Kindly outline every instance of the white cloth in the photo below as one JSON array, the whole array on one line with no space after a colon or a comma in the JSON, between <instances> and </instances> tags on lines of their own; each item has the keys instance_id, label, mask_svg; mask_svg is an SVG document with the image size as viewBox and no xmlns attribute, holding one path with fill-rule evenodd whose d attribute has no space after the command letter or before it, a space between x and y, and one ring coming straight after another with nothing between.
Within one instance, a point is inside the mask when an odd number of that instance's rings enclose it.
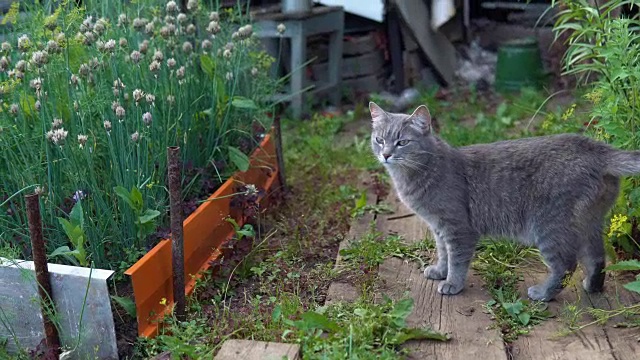
<instances>
[{"instance_id":1,"label":"white cloth","mask_svg":"<svg viewBox=\"0 0 640 360\"><path fill-rule=\"evenodd\" d=\"M436 31L443 25L448 21L455 16L456 10L454 0L431 0L431 25L433 30Z\"/></svg>"}]
</instances>

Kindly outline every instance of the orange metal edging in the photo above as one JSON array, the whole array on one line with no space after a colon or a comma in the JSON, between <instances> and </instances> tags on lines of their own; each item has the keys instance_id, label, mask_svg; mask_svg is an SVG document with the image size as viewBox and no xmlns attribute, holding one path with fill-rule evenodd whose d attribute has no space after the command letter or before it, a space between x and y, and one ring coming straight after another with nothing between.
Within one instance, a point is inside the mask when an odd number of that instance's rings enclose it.
<instances>
[{"instance_id":1,"label":"orange metal edging","mask_svg":"<svg viewBox=\"0 0 640 360\"><path fill-rule=\"evenodd\" d=\"M252 184L265 193L259 198L260 202L277 182L278 172L274 139L270 133L266 135L260 145L250 157L250 168L245 172L238 172L231 177L184 221L185 291L187 295L193 291L196 282L202 272L208 270L211 262L221 255L220 247L233 237L233 226L224 219L231 216L242 226L246 220L241 215L232 213L230 206L233 194L239 185ZM152 337L158 334L159 323L172 307L173 302L171 246L171 239L165 239L160 242L124 273L131 278L134 292L137 314L138 332L140 336Z\"/></svg>"}]
</instances>

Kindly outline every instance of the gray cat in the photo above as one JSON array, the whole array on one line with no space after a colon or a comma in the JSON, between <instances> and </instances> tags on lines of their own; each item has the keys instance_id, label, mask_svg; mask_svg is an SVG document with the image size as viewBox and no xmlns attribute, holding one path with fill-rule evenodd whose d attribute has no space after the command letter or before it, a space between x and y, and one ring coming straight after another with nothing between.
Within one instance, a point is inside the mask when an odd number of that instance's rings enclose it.
<instances>
[{"instance_id":1,"label":"gray cat","mask_svg":"<svg viewBox=\"0 0 640 360\"><path fill-rule=\"evenodd\" d=\"M603 289L605 257L602 235L604 219L617 197L619 190L619 176L640 174L640 151L632 152L621 151L583 136L568 134L530 138L453 148L431 132L431 116L426 106L419 106L411 115L388 113L371 101L370 106L373 128L371 140L374 154L389 172L400 200L428 224L435 236L438 261L424 270L426 278L443 281L438 286L438 293L452 295L462 291L474 250L480 236L508 237L538 248L549 269L549 275L545 281L527 289L530 299L550 301L562 290L565 278L573 273L579 258L587 273L582 286L589 292L599 292Z\"/></svg>"}]
</instances>

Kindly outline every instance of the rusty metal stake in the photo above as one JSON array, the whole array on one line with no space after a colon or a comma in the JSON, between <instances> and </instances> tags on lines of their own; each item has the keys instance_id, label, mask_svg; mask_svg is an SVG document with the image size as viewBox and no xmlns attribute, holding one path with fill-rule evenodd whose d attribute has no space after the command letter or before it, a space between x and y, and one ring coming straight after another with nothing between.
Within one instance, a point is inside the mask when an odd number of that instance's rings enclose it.
<instances>
[{"instance_id":1,"label":"rusty metal stake","mask_svg":"<svg viewBox=\"0 0 640 360\"><path fill-rule=\"evenodd\" d=\"M54 352L57 360L60 348L60 341L58 331L51 317L55 308L52 299L52 293L47 261L45 244L43 236L39 199L38 193L25 196L26 201L29 230L31 241L33 258L36 275L36 280L38 284L38 291L41 302L41 309L47 347Z\"/></svg>"},{"instance_id":2,"label":"rusty metal stake","mask_svg":"<svg viewBox=\"0 0 640 360\"><path fill-rule=\"evenodd\" d=\"M278 179L280 183L281 189L286 193L286 180L285 173L284 160L282 146L282 140L280 118L274 115L274 123L273 123L275 135L275 142L277 161L278 166L279 170L278 175Z\"/></svg>"},{"instance_id":3,"label":"rusty metal stake","mask_svg":"<svg viewBox=\"0 0 640 360\"><path fill-rule=\"evenodd\" d=\"M183 216L182 205L182 199L180 153L180 148L175 146L168 148L168 175L170 202L170 217L172 252L173 286L174 309L176 318L180 321L184 321L186 318L185 308L186 304L185 291L184 262Z\"/></svg>"}]
</instances>

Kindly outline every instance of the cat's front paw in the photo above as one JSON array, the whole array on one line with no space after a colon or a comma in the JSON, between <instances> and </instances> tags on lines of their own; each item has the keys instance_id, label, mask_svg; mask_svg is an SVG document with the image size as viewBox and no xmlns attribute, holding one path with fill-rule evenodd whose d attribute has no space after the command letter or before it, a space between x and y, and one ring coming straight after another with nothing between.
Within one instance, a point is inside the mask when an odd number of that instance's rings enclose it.
<instances>
[{"instance_id":1,"label":"cat's front paw","mask_svg":"<svg viewBox=\"0 0 640 360\"><path fill-rule=\"evenodd\" d=\"M429 279L436 280L442 280L446 279L447 275L447 268L441 269L436 265L431 265L426 267L424 271L424 276Z\"/></svg>"},{"instance_id":2,"label":"cat's front paw","mask_svg":"<svg viewBox=\"0 0 640 360\"><path fill-rule=\"evenodd\" d=\"M464 284L456 284L446 281L442 281L438 286L438 291L440 294L447 295L455 295L459 293L463 290L464 286Z\"/></svg>"},{"instance_id":3,"label":"cat's front paw","mask_svg":"<svg viewBox=\"0 0 640 360\"><path fill-rule=\"evenodd\" d=\"M541 284L535 285L528 288L528 297L535 301L543 301L547 302L552 300L556 294L556 291L551 291L546 287Z\"/></svg>"}]
</instances>

